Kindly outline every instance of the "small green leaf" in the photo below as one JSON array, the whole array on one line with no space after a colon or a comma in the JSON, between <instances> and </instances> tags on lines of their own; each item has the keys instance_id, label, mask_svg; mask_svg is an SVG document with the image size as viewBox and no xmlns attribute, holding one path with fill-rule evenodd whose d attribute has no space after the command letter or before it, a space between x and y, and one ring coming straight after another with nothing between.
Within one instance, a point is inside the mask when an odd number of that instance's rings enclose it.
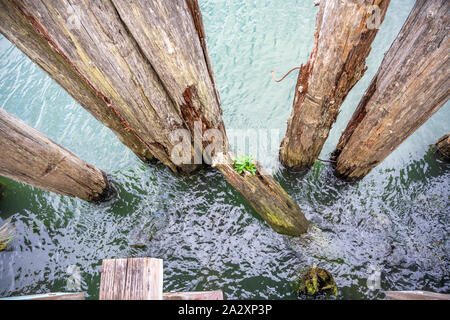
<instances>
[{"instance_id":1,"label":"small green leaf","mask_svg":"<svg viewBox=\"0 0 450 320\"><path fill-rule=\"evenodd\" d=\"M258 172L254 163L252 163L253 159L252 156L237 156L233 161L233 166L236 171L240 174L241 174L245 171L250 173L254 175Z\"/></svg>"}]
</instances>

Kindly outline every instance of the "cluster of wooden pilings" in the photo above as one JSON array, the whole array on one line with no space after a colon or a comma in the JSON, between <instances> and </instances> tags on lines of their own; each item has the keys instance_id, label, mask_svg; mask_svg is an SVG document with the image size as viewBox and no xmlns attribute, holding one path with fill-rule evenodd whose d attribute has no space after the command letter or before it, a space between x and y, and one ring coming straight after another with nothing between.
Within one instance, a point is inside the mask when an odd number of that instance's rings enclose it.
<instances>
[{"instance_id":1,"label":"cluster of wooden pilings","mask_svg":"<svg viewBox=\"0 0 450 320\"><path fill-rule=\"evenodd\" d=\"M207 132L215 132L213 139L216 149L210 154L223 160L213 162L230 184L239 191L254 209L278 232L295 236L307 231L309 224L299 207L273 178L258 164L258 175L240 175L232 167L225 128L222 118L222 109L208 53L204 28L197 0L156 1L152 0L36 1L32 0L0 0L0 32L36 63L58 83L84 108L103 124L111 129L125 145L144 161L156 158L175 172L191 173L199 167L198 158L206 160L202 149L210 146L205 138ZM12 116L2 110L0 126L0 142L7 151L0 155L0 174L40 188L90 201L100 200L107 193L108 182L104 173L76 156ZM180 137L173 135L181 130L188 133L188 161L175 161L173 155L187 150L180 150Z\"/></svg>"},{"instance_id":2,"label":"cluster of wooden pilings","mask_svg":"<svg viewBox=\"0 0 450 320\"><path fill-rule=\"evenodd\" d=\"M383 160L428 119L448 100L450 93L449 37L448 24L450 17L450 2L445 0L418 0L397 37L385 55L381 65L343 133L331 159L335 164L335 175L346 180L361 179ZM314 45L308 63L301 67L297 83L292 113L288 123L287 131L280 148L280 160L284 166L293 170L302 170L309 167L316 161L343 102L348 93L366 71L365 60L369 53L379 25L383 22L390 0L372 0L356 4L351 1L320 1Z\"/></svg>"},{"instance_id":3,"label":"cluster of wooden pilings","mask_svg":"<svg viewBox=\"0 0 450 320\"><path fill-rule=\"evenodd\" d=\"M122 142L144 161L155 158L175 172L193 173L199 166L198 159L211 163L203 151L214 141L213 163L235 189L239 191L260 216L278 232L295 236L306 232L310 224L298 206L275 180L257 163L258 175L240 175L234 170L222 116L222 108L207 49L205 32L197 0L118 0L68 1L0 0L0 32L37 64L100 122L112 130ZM342 137L333 155L338 176L348 179L362 178L446 102L449 94L448 39L446 28L450 5L449 1L432 1L418 0L400 33L390 49ZM316 161L347 94L366 71L365 60L370 52L370 46L385 15L390 0L372 0L358 4L348 1L320 1L314 45L309 62L301 68L295 92L294 106L280 150L280 160L285 167L298 170L308 167ZM108 196L110 185L105 173L89 164L13 116L0 109L0 174L40 188L90 201L98 201ZM189 133L187 161L175 161L173 156L187 151L180 150L180 137L173 134L182 130ZM206 132L216 132L215 138L205 139ZM373 20L373 5L378 16Z\"/></svg>"}]
</instances>

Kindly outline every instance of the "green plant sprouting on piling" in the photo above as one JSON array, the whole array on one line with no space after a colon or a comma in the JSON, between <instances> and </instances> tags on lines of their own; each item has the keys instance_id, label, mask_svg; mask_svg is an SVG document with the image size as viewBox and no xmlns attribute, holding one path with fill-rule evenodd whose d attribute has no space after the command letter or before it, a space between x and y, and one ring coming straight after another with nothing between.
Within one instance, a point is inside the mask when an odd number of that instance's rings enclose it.
<instances>
[{"instance_id":1,"label":"green plant sprouting on piling","mask_svg":"<svg viewBox=\"0 0 450 320\"><path fill-rule=\"evenodd\" d=\"M0 251L2 251L6 249L7 244L11 241L14 236L14 228L10 223L10 221L9 221L0 226Z\"/></svg>"},{"instance_id":2,"label":"green plant sprouting on piling","mask_svg":"<svg viewBox=\"0 0 450 320\"><path fill-rule=\"evenodd\" d=\"M243 155L245 156L239 156L234 159L233 166L236 171L240 174L244 173L242 172L247 172L253 174L251 175L255 175L257 171L256 166L252 161L253 161L253 157L251 156L247 156Z\"/></svg>"}]
</instances>

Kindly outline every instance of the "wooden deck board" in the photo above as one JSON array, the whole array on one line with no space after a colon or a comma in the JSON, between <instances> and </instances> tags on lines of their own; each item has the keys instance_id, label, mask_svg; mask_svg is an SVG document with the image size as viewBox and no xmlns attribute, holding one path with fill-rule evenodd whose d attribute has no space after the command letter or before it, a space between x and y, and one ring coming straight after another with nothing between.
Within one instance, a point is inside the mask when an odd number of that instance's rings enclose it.
<instances>
[{"instance_id":1,"label":"wooden deck board","mask_svg":"<svg viewBox=\"0 0 450 320\"><path fill-rule=\"evenodd\" d=\"M64 293L59 292L55 293L39 294L34 295L18 296L4 298L0 298L0 300L85 300L85 293L83 292L71 293Z\"/></svg>"},{"instance_id":2,"label":"wooden deck board","mask_svg":"<svg viewBox=\"0 0 450 320\"><path fill-rule=\"evenodd\" d=\"M163 293L163 300L223 300L223 294L222 290L217 290L216 291L212 291L190 292L173 292Z\"/></svg>"},{"instance_id":3,"label":"wooden deck board","mask_svg":"<svg viewBox=\"0 0 450 320\"><path fill-rule=\"evenodd\" d=\"M450 300L450 294L443 294L425 291L386 291L386 298L389 300Z\"/></svg>"},{"instance_id":4,"label":"wooden deck board","mask_svg":"<svg viewBox=\"0 0 450 320\"><path fill-rule=\"evenodd\" d=\"M163 262L161 259L149 258L129 258L127 259L104 259L102 265L102 269L99 300L162 300L163 276Z\"/></svg>"}]
</instances>

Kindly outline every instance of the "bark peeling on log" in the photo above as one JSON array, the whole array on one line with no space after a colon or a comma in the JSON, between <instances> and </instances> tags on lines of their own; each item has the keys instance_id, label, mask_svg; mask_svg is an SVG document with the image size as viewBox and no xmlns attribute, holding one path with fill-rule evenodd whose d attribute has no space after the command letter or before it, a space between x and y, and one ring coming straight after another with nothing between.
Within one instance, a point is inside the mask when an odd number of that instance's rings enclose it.
<instances>
[{"instance_id":1,"label":"bark peeling on log","mask_svg":"<svg viewBox=\"0 0 450 320\"><path fill-rule=\"evenodd\" d=\"M200 122L202 126L202 134L207 130L213 128L212 124L206 119L204 114L199 110L196 109L193 104L194 97L197 93L195 87L192 86L185 89L183 96L186 104L181 105L181 111L183 118L191 132L194 132L194 125L196 121Z\"/></svg>"}]
</instances>

